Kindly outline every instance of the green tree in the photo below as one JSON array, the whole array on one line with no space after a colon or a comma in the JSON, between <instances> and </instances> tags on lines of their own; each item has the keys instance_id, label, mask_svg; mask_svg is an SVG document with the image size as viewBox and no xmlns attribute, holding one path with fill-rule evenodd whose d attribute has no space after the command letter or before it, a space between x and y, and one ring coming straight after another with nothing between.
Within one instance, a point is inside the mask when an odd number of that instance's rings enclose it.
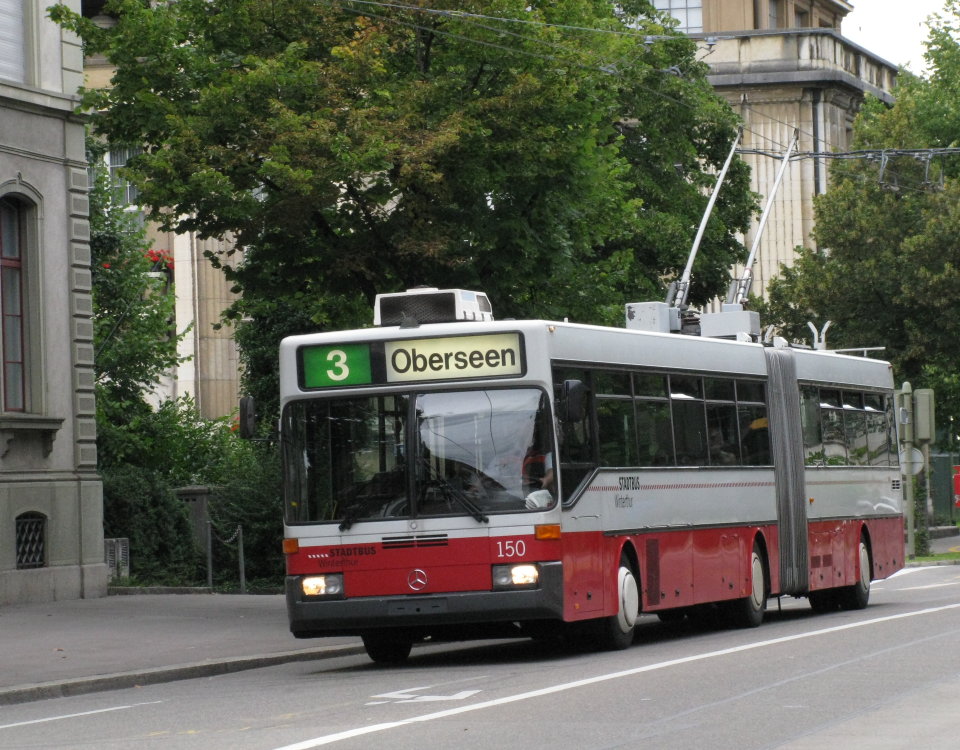
<instances>
[{"instance_id":1,"label":"green tree","mask_svg":"<svg viewBox=\"0 0 960 750\"><path fill-rule=\"evenodd\" d=\"M956 380L960 319L955 310L960 291L960 159L955 155L924 154L924 149L955 148L960 119L956 91L960 83L960 43L956 42L960 12L956 0L947 3L944 16L931 29L926 56L932 71L927 79L901 74L893 107L868 99L855 123L851 151L869 151L874 158L838 159L831 164L829 190L816 200L816 249L800 249L797 262L770 285L764 320L778 324L789 339L809 341L808 320L819 328L831 320L828 337L831 348L884 346L884 356L893 362L897 379L937 389L939 414L960 415L960 393Z\"/></svg>"},{"instance_id":2,"label":"green tree","mask_svg":"<svg viewBox=\"0 0 960 750\"><path fill-rule=\"evenodd\" d=\"M228 419L205 420L189 399L165 400L153 407L145 397L177 362L178 337L172 330L174 295L169 285L173 269L167 254L151 250L139 219L128 211L103 162L103 145L92 139L88 147L91 170L90 213L93 286L98 444L98 462L104 485L104 535L130 539L132 573L139 582L194 583L204 579L184 504L175 494L178 487L205 483L218 489L212 497L217 531L227 537L239 523L244 525L247 569L251 577L281 578L278 471L273 447L243 442L233 433ZM217 571L236 578L235 550L218 548Z\"/></svg>"},{"instance_id":3,"label":"green tree","mask_svg":"<svg viewBox=\"0 0 960 750\"><path fill-rule=\"evenodd\" d=\"M114 0L115 27L101 30L59 7L53 15L82 35L89 53L101 52L117 67L110 90L86 92L98 129L115 141L142 143L146 152L130 163L130 174L155 219L174 229L234 238L245 256L219 258L247 299L271 299L305 307L315 324L348 325L361 304L368 309L375 293L424 283L483 288L492 295L500 315L568 316L598 322L620 319L623 301L663 294L661 280L682 268L712 180L708 173L724 159L736 126L734 113L712 92L692 41L672 31L645 0L616 5L600 0L536 3L502 0L449 3L449 10L367 2L332 4L302 0L190 0L153 6L134 0ZM734 234L746 228L752 204L743 164L737 164L705 244L693 301L704 301L725 286L725 269L742 253ZM328 302L331 296L345 303L346 316Z\"/></svg>"},{"instance_id":4,"label":"green tree","mask_svg":"<svg viewBox=\"0 0 960 750\"><path fill-rule=\"evenodd\" d=\"M163 374L177 363L177 338L172 329L175 297L167 291L168 269L156 271L158 263L150 257L150 245L136 216L127 211L103 161L103 145L91 139L88 146L91 177L90 208L92 283L99 463L101 468L122 464L145 449L132 426L151 411L144 400L144 392L156 386Z\"/></svg>"}]
</instances>

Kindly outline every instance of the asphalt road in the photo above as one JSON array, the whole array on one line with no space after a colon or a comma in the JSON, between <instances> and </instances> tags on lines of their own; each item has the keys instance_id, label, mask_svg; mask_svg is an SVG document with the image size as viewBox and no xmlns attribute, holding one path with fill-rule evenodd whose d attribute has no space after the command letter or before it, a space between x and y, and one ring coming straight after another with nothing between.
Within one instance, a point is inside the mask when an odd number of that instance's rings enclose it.
<instances>
[{"instance_id":1,"label":"asphalt road","mask_svg":"<svg viewBox=\"0 0 960 750\"><path fill-rule=\"evenodd\" d=\"M577 748L763 748L873 750L884 748L956 748L960 742L960 566L907 569L889 581L876 582L867 610L816 616L803 599L774 604L760 629L724 631L689 622L669 627L646 617L633 648L612 653L550 648L519 640L419 647L405 666L388 668L372 664L363 654L290 664L229 675L3 707L0 717L0 748L233 748L301 750L332 745L341 748L508 748L566 750Z\"/></svg>"}]
</instances>

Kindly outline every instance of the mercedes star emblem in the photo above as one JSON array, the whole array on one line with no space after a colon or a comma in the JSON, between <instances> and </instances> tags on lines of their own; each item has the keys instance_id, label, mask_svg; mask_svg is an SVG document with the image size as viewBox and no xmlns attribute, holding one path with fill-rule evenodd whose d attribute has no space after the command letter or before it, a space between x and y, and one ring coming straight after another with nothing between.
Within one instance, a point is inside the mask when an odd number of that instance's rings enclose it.
<instances>
[{"instance_id":1,"label":"mercedes star emblem","mask_svg":"<svg viewBox=\"0 0 960 750\"><path fill-rule=\"evenodd\" d=\"M419 591L425 588L428 581L427 574L422 569L414 569L408 574L407 581L409 587L415 591Z\"/></svg>"}]
</instances>

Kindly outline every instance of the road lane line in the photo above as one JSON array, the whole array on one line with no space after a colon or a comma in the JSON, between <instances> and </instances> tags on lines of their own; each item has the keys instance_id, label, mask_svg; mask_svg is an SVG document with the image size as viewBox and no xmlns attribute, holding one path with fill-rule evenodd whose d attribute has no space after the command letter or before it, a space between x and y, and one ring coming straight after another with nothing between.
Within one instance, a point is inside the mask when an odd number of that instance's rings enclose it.
<instances>
[{"instance_id":1,"label":"road lane line","mask_svg":"<svg viewBox=\"0 0 960 750\"><path fill-rule=\"evenodd\" d=\"M54 716L2 725L0 725L0 730L48 722L80 717L110 712L129 709L141 706L158 704L164 701L151 701L107 708L71 714Z\"/></svg>"},{"instance_id":2,"label":"road lane line","mask_svg":"<svg viewBox=\"0 0 960 750\"><path fill-rule=\"evenodd\" d=\"M777 638L679 658L635 668L609 673L469 705L457 707L396 721L360 727L283 746L274 750L307 750L344 740L423 722L427 722L475 711L549 695L626 677L761 648L907 618L943 612L960 608L960 603L893 615Z\"/></svg>"}]
</instances>

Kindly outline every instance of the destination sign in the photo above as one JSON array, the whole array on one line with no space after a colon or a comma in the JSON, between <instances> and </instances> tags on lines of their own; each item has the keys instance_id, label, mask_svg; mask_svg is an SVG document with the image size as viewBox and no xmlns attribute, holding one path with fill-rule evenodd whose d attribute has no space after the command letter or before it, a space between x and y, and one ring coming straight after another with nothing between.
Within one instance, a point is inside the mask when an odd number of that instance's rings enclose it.
<instances>
[{"instance_id":1,"label":"destination sign","mask_svg":"<svg viewBox=\"0 0 960 750\"><path fill-rule=\"evenodd\" d=\"M386 342L384 346L387 382L395 382L505 376L523 374L520 333L505 333L479 336L410 340Z\"/></svg>"},{"instance_id":2,"label":"destination sign","mask_svg":"<svg viewBox=\"0 0 960 750\"><path fill-rule=\"evenodd\" d=\"M319 389L376 384L518 376L526 372L521 334L516 332L505 333L363 343L303 346L298 353L299 379L302 389Z\"/></svg>"}]
</instances>

